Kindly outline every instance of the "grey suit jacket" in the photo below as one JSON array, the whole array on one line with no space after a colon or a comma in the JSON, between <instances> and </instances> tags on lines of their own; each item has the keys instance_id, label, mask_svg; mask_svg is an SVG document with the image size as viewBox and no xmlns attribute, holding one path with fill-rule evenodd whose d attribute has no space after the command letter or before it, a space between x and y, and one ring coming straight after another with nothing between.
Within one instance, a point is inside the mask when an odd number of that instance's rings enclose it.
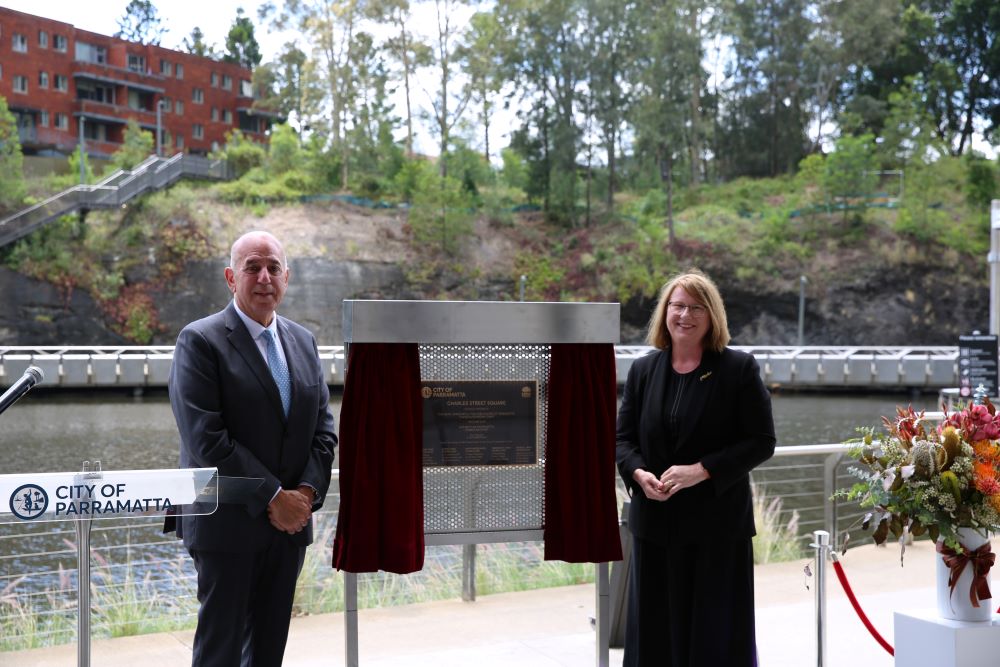
<instances>
[{"instance_id":1,"label":"grey suit jacket","mask_svg":"<svg viewBox=\"0 0 1000 667\"><path fill-rule=\"evenodd\" d=\"M168 382L169 397L181 438L180 467L217 467L220 476L260 478L265 480L243 504L221 504L212 516L179 516L177 531L187 547L210 551L253 551L265 548L276 532L303 546L312 542L312 526L292 536L277 531L268 520L266 508L278 487L293 489L307 483L319 492L313 510L320 508L329 486L336 439L333 416L329 409L329 394L312 333L294 322L278 316L277 326L292 381L291 407L286 420L278 389L260 352L231 302L223 311L189 324L179 333Z\"/></svg>"}]
</instances>

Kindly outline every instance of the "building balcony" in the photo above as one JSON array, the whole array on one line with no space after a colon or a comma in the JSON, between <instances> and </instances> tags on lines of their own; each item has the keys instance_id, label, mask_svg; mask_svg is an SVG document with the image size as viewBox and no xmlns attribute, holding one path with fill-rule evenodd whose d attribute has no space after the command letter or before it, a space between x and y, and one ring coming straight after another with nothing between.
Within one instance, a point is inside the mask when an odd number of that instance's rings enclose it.
<instances>
[{"instance_id":1,"label":"building balcony","mask_svg":"<svg viewBox=\"0 0 1000 667\"><path fill-rule=\"evenodd\" d=\"M118 105L91 100L83 99L75 102L76 107L75 116L81 116L85 118L115 124L125 124L129 118L134 118L141 127L156 128L156 115L154 111L133 108L128 106Z\"/></svg>"},{"instance_id":2,"label":"building balcony","mask_svg":"<svg viewBox=\"0 0 1000 667\"><path fill-rule=\"evenodd\" d=\"M125 86L152 93L161 94L165 92L164 84L166 80L162 75L147 73L142 73L127 69L103 64L99 64L86 61L74 60L74 78L87 78L107 84Z\"/></svg>"}]
</instances>

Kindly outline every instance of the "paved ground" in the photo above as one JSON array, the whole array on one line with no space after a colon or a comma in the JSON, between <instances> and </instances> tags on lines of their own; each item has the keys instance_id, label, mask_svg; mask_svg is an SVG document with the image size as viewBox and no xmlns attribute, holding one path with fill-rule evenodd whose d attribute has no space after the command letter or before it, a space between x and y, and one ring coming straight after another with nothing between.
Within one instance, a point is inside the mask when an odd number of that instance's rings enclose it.
<instances>
[{"instance_id":1,"label":"paved ground","mask_svg":"<svg viewBox=\"0 0 1000 667\"><path fill-rule=\"evenodd\" d=\"M583 667L596 664L595 636L588 619L594 614L594 586L569 587L480 597L475 603L444 601L359 612L360 663L366 667L511 667ZM808 580L802 570L809 560L756 567L757 632L761 667L806 667L817 664L814 601L815 578ZM841 560L857 596L877 629L893 643L893 611L930 609L935 605L933 582L933 546L925 541L907 548L904 565L900 566L899 549L868 546L853 549ZM828 571L828 661L825 667L892 667L893 659L872 639L854 613L831 567ZM95 641L92 648L92 667L188 667L192 631ZM289 667L344 666L343 614L329 614L294 619L285 664ZM70 667L76 664L76 645L0 654L0 667ZM612 649L610 667L621 666L621 651Z\"/></svg>"}]
</instances>

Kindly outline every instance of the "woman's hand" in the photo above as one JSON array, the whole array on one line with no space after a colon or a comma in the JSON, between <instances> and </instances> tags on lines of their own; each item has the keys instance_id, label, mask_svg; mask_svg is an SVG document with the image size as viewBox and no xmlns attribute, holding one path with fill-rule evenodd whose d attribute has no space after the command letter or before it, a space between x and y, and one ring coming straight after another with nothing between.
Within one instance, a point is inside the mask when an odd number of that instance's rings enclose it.
<instances>
[{"instance_id":1,"label":"woman's hand","mask_svg":"<svg viewBox=\"0 0 1000 667\"><path fill-rule=\"evenodd\" d=\"M710 477L708 472L700 462L690 465L677 465L669 467L660 477L659 482L663 491L667 498L671 497L682 489L694 486Z\"/></svg>"},{"instance_id":2,"label":"woman's hand","mask_svg":"<svg viewBox=\"0 0 1000 667\"><path fill-rule=\"evenodd\" d=\"M638 469L633 474L633 478L640 486L647 498L661 502L666 500L668 495L665 491L661 482L655 475L646 470Z\"/></svg>"}]
</instances>

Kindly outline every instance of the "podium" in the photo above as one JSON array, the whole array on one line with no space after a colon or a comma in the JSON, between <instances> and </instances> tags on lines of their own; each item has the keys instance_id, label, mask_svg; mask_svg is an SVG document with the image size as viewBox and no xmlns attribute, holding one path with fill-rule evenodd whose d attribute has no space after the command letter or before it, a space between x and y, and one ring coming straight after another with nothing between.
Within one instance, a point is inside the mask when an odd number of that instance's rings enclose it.
<instances>
[{"instance_id":1,"label":"podium","mask_svg":"<svg viewBox=\"0 0 1000 667\"><path fill-rule=\"evenodd\" d=\"M90 532L93 521L126 517L164 517L169 513L175 515L203 515L215 512L220 501L220 482L228 478L219 478L216 468L111 471L102 471L98 460L92 470L89 462L84 462L82 472L64 473L31 473L0 475L0 524L14 524L67 521L74 521L77 538L76 553L78 565L77 654L77 667L90 667L91 569ZM241 495L245 489L264 480L235 480L229 495Z\"/></svg>"},{"instance_id":2,"label":"podium","mask_svg":"<svg viewBox=\"0 0 1000 667\"><path fill-rule=\"evenodd\" d=\"M989 622L963 622L940 618L933 610L914 612L895 612L894 620L895 667L996 667L1000 654L1000 618Z\"/></svg>"}]
</instances>

